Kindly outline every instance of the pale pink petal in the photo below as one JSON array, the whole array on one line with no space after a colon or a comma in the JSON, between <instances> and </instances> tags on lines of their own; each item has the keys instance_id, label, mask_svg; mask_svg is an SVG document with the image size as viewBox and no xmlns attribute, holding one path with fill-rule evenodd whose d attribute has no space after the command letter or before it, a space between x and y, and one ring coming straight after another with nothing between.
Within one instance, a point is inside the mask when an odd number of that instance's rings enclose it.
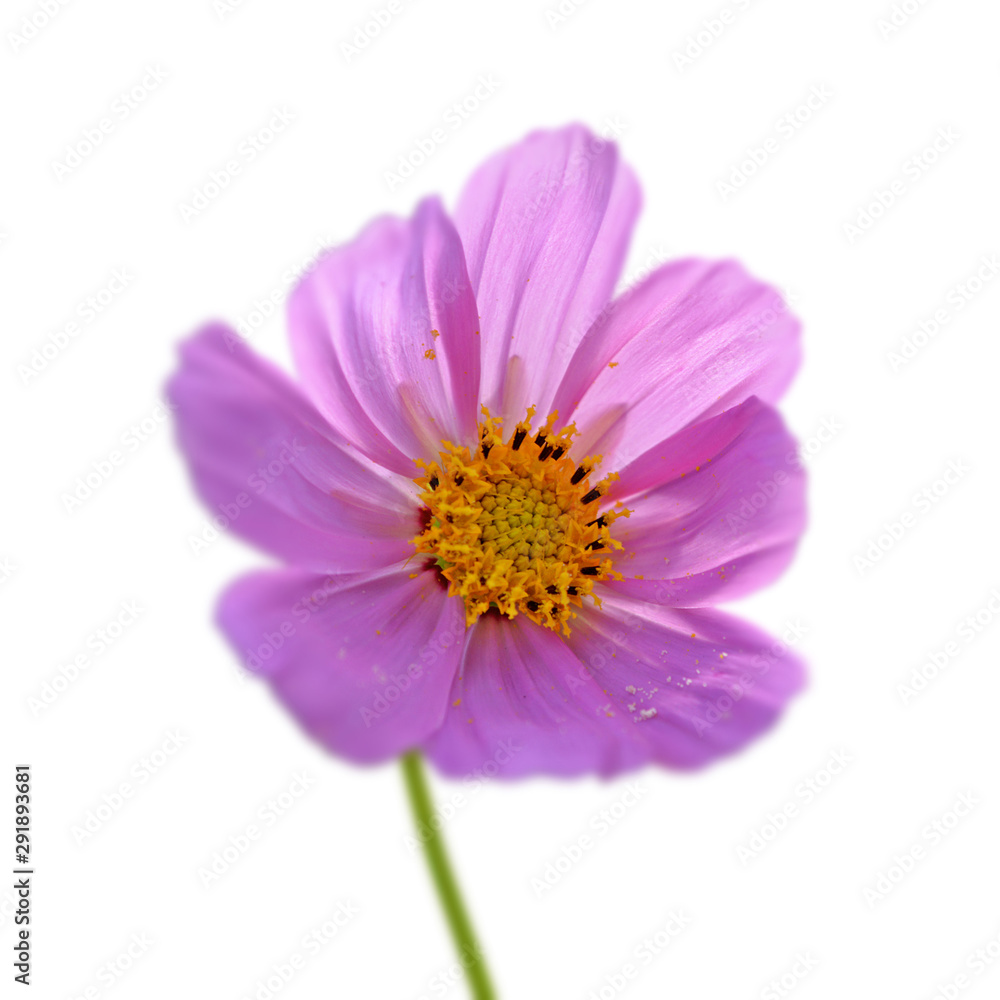
<instances>
[{"instance_id":1,"label":"pale pink petal","mask_svg":"<svg viewBox=\"0 0 1000 1000\"><path fill-rule=\"evenodd\" d=\"M435 198L422 202L411 222L385 216L373 222L351 243L325 253L297 287L289 300L289 323L296 364L307 392L327 418L366 455L404 476L415 476L414 459L436 459L442 440L475 441L478 406L480 336L476 307L458 235Z\"/></svg>"},{"instance_id":2,"label":"pale pink petal","mask_svg":"<svg viewBox=\"0 0 1000 1000\"><path fill-rule=\"evenodd\" d=\"M494 415L503 415L508 425L524 416L527 406L536 405L542 418L549 412L553 391L577 343L606 306L618 278L640 202L639 187L631 171L620 161L616 146L576 124L560 130L534 133L517 145L492 157L472 176L455 212L479 309L483 342L481 398Z\"/></svg>"},{"instance_id":3,"label":"pale pink petal","mask_svg":"<svg viewBox=\"0 0 1000 1000\"><path fill-rule=\"evenodd\" d=\"M410 541L420 530L415 486L362 457L339 437L299 391L276 367L253 353L236 333L221 325L211 325L181 345L181 365L168 386L168 397L175 406L179 444L190 465L196 489L210 509L213 524L226 528L286 560L320 571L348 572L384 566L407 558L413 551Z\"/></svg>"},{"instance_id":4,"label":"pale pink petal","mask_svg":"<svg viewBox=\"0 0 1000 1000\"><path fill-rule=\"evenodd\" d=\"M697 767L736 750L767 729L802 683L802 666L785 643L773 639L744 622L716 611L667 609L612 595L600 610L590 607L577 618L568 640L525 619L506 620L491 614L480 618L470 632L443 725L426 743L426 752L444 774L512 778L538 774L565 776L594 772L608 777L653 762L681 768Z\"/></svg>"},{"instance_id":5,"label":"pale pink petal","mask_svg":"<svg viewBox=\"0 0 1000 1000\"><path fill-rule=\"evenodd\" d=\"M720 563L710 569L673 578L638 578L626 576L623 581L611 580L601 583L612 592L638 600L678 608L687 608L713 606L735 600L750 594L778 578L788 567L796 553L797 541L758 550Z\"/></svg>"},{"instance_id":6,"label":"pale pink petal","mask_svg":"<svg viewBox=\"0 0 1000 1000\"><path fill-rule=\"evenodd\" d=\"M604 593L602 610L587 609L578 620L567 643L582 661L591 663L591 673L603 689L617 717L627 719L656 762L673 768L699 767L724 754L735 752L769 728L804 682L801 662L785 642L773 639L748 623L714 610L675 610Z\"/></svg>"},{"instance_id":7,"label":"pale pink petal","mask_svg":"<svg viewBox=\"0 0 1000 1000\"><path fill-rule=\"evenodd\" d=\"M654 593L666 594L661 603L703 604L736 598L768 582L786 567L805 525L805 477L795 443L775 411L755 397L721 415L686 428L630 463L608 493L609 502L623 501L631 516L615 520L613 534L625 547L615 560L615 567L627 577L672 581L671 588L619 583L611 586L651 600Z\"/></svg>"},{"instance_id":8,"label":"pale pink petal","mask_svg":"<svg viewBox=\"0 0 1000 1000\"><path fill-rule=\"evenodd\" d=\"M604 691L561 637L521 616L511 621L491 612L480 617L469 632L460 670L454 682L443 726L426 744L426 752L440 770L453 776L483 774L508 778L537 774L568 776L594 772L607 775L639 766L650 756L638 733L612 705Z\"/></svg>"},{"instance_id":9,"label":"pale pink petal","mask_svg":"<svg viewBox=\"0 0 1000 1000\"><path fill-rule=\"evenodd\" d=\"M218 612L219 622L245 666L267 678L275 693L310 735L330 750L356 762L379 762L416 747L441 725L465 633L464 614L460 599L447 597L435 571L408 568L378 576L328 577L294 569L263 571L241 578L223 595Z\"/></svg>"},{"instance_id":10,"label":"pale pink petal","mask_svg":"<svg viewBox=\"0 0 1000 1000\"><path fill-rule=\"evenodd\" d=\"M687 260L665 265L615 302L585 335L553 400L563 420L575 422L580 433L576 446L582 454L603 454L605 470L618 469L687 425L722 412L754 395L767 402L776 402L790 381L799 363L799 324L774 289L755 280L735 261L716 262Z\"/></svg>"}]
</instances>

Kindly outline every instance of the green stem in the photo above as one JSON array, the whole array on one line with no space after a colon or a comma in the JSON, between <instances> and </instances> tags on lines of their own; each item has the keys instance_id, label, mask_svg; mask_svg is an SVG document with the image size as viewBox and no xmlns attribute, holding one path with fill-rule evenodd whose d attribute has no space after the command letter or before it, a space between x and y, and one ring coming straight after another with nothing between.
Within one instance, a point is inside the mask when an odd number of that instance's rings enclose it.
<instances>
[{"instance_id":1,"label":"green stem","mask_svg":"<svg viewBox=\"0 0 1000 1000\"><path fill-rule=\"evenodd\" d=\"M461 961L466 970L473 1000L496 1000L496 994L491 983L484 957L462 897L439 830L433 823L433 805L419 752L411 751L401 758L407 792L420 839L423 843L427 863Z\"/></svg>"}]
</instances>

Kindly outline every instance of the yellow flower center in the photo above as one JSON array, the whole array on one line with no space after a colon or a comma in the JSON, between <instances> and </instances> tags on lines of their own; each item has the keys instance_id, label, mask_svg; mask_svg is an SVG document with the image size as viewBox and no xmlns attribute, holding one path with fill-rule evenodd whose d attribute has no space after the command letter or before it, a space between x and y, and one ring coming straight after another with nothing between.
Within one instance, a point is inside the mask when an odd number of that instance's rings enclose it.
<instances>
[{"instance_id":1,"label":"yellow flower center","mask_svg":"<svg viewBox=\"0 0 1000 1000\"><path fill-rule=\"evenodd\" d=\"M613 472L592 487L588 476L601 456L588 456L580 465L569 456L573 425L553 434L557 412L550 415L544 426L532 432L533 407L504 442L501 421L492 418L485 406L479 428L480 443L474 453L445 441L438 462L416 462L426 473L415 480L426 508L426 528L413 540L417 552L435 558L451 594L464 598L467 626L492 606L512 619L520 612L541 625L569 634L569 622L587 594L600 603L592 588L598 580L623 577L612 568L611 550L623 548L609 533L610 524L629 510L598 512L598 501L618 474Z\"/></svg>"}]
</instances>

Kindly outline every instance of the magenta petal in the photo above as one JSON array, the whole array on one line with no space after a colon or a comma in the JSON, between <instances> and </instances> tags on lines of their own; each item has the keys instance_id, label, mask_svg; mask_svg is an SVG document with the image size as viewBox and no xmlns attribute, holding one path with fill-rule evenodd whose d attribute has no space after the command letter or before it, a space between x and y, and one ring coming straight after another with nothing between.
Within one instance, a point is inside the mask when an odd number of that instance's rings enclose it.
<instances>
[{"instance_id":1,"label":"magenta petal","mask_svg":"<svg viewBox=\"0 0 1000 1000\"><path fill-rule=\"evenodd\" d=\"M487 161L470 180L455 212L456 223L463 242L481 319L482 345L482 399L494 415L502 415L508 424L523 418L527 406L536 405L542 418L549 412L553 391L579 340L605 306L616 284L640 203L639 187L631 171L620 161L615 145L599 138L580 125L574 125L557 131L537 132Z\"/></svg>"},{"instance_id":2,"label":"magenta petal","mask_svg":"<svg viewBox=\"0 0 1000 1000\"><path fill-rule=\"evenodd\" d=\"M305 389L326 418L367 455L404 476L416 474L412 460L437 458L441 440L475 440L478 408L480 338L477 311L459 238L436 198L423 201L410 222L385 216L373 222L351 243L327 252L291 294L288 313L293 352Z\"/></svg>"},{"instance_id":3,"label":"magenta petal","mask_svg":"<svg viewBox=\"0 0 1000 1000\"><path fill-rule=\"evenodd\" d=\"M602 592L602 610L588 609L577 619L568 644L583 662L592 663L594 676L606 693L615 712L627 719L656 762L676 768L698 767L744 746L772 725L788 700L803 687L803 665L787 646L741 620L714 610L672 610Z\"/></svg>"},{"instance_id":4,"label":"magenta petal","mask_svg":"<svg viewBox=\"0 0 1000 1000\"><path fill-rule=\"evenodd\" d=\"M414 486L347 450L320 414L302 396L298 389L274 366L252 353L237 334L220 324L207 327L181 345L181 366L169 384L168 395L175 408L180 446L190 464L195 484L217 523L282 558L319 571L351 572L399 562L413 553L410 541L419 529Z\"/></svg>"},{"instance_id":5,"label":"magenta petal","mask_svg":"<svg viewBox=\"0 0 1000 1000\"><path fill-rule=\"evenodd\" d=\"M442 723L466 628L461 600L449 598L433 572L394 571L381 576L330 577L293 569L257 572L237 580L221 598L217 619L246 666L267 678L277 696L315 739L332 751L357 762L375 762L390 758L417 746Z\"/></svg>"},{"instance_id":6,"label":"magenta petal","mask_svg":"<svg viewBox=\"0 0 1000 1000\"><path fill-rule=\"evenodd\" d=\"M661 603L715 603L740 596L768 582L784 569L805 526L805 477L794 442L775 410L753 398L719 416L690 427L662 442L629 465L608 496L613 499L623 498L632 515L615 521L614 535L625 547L616 561L616 567L628 577L675 581L676 586ZM656 588L625 582L611 587L650 599Z\"/></svg>"},{"instance_id":7,"label":"magenta petal","mask_svg":"<svg viewBox=\"0 0 1000 1000\"><path fill-rule=\"evenodd\" d=\"M607 775L638 766L648 758L648 750L621 714L613 712L607 696L562 638L524 618L506 619L491 612L479 618L470 630L459 672L455 679L444 724L426 745L426 752L442 772L456 776L480 773L507 778L536 774L567 776L593 772Z\"/></svg>"},{"instance_id":8,"label":"magenta petal","mask_svg":"<svg viewBox=\"0 0 1000 1000\"><path fill-rule=\"evenodd\" d=\"M601 453L607 470L617 469L687 425L722 412L754 395L767 402L776 402L790 381L799 362L799 325L774 289L755 280L735 261L714 262L686 260L664 266L616 301L585 335L553 401L564 420L574 420L581 434L576 444L583 453Z\"/></svg>"}]
</instances>

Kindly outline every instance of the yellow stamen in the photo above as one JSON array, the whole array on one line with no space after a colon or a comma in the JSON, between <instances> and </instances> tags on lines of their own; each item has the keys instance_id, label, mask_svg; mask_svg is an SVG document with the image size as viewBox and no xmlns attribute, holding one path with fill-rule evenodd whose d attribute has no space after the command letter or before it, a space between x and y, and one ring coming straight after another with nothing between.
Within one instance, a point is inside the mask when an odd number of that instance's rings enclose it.
<instances>
[{"instance_id":1,"label":"yellow stamen","mask_svg":"<svg viewBox=\"0 0 1000 1000\"><path fill-rule=\"evenodd\" d=\"M426 474L416 479L427 514L427 527L413 540L417 552L435 558L452 594L464 598L467 626L492 606L512 619L520 612L539 624L569 634L569 622L587 594L599 605L594 583L610 578L623 579L612 567L611 552L623 546L610 536L609 525L628 510L598 512L598 501L618 474L612 472L593 487L588 478L601 456L589 456L580 463L569 457L574 425L553 434L557 413L552 413L542 427L532 432L533 407L504 442L501 421L491 416L485 407L479 429L480 444L474 452L445 441L438 462L417 462Z\"/></svg>"}]
</instances>

